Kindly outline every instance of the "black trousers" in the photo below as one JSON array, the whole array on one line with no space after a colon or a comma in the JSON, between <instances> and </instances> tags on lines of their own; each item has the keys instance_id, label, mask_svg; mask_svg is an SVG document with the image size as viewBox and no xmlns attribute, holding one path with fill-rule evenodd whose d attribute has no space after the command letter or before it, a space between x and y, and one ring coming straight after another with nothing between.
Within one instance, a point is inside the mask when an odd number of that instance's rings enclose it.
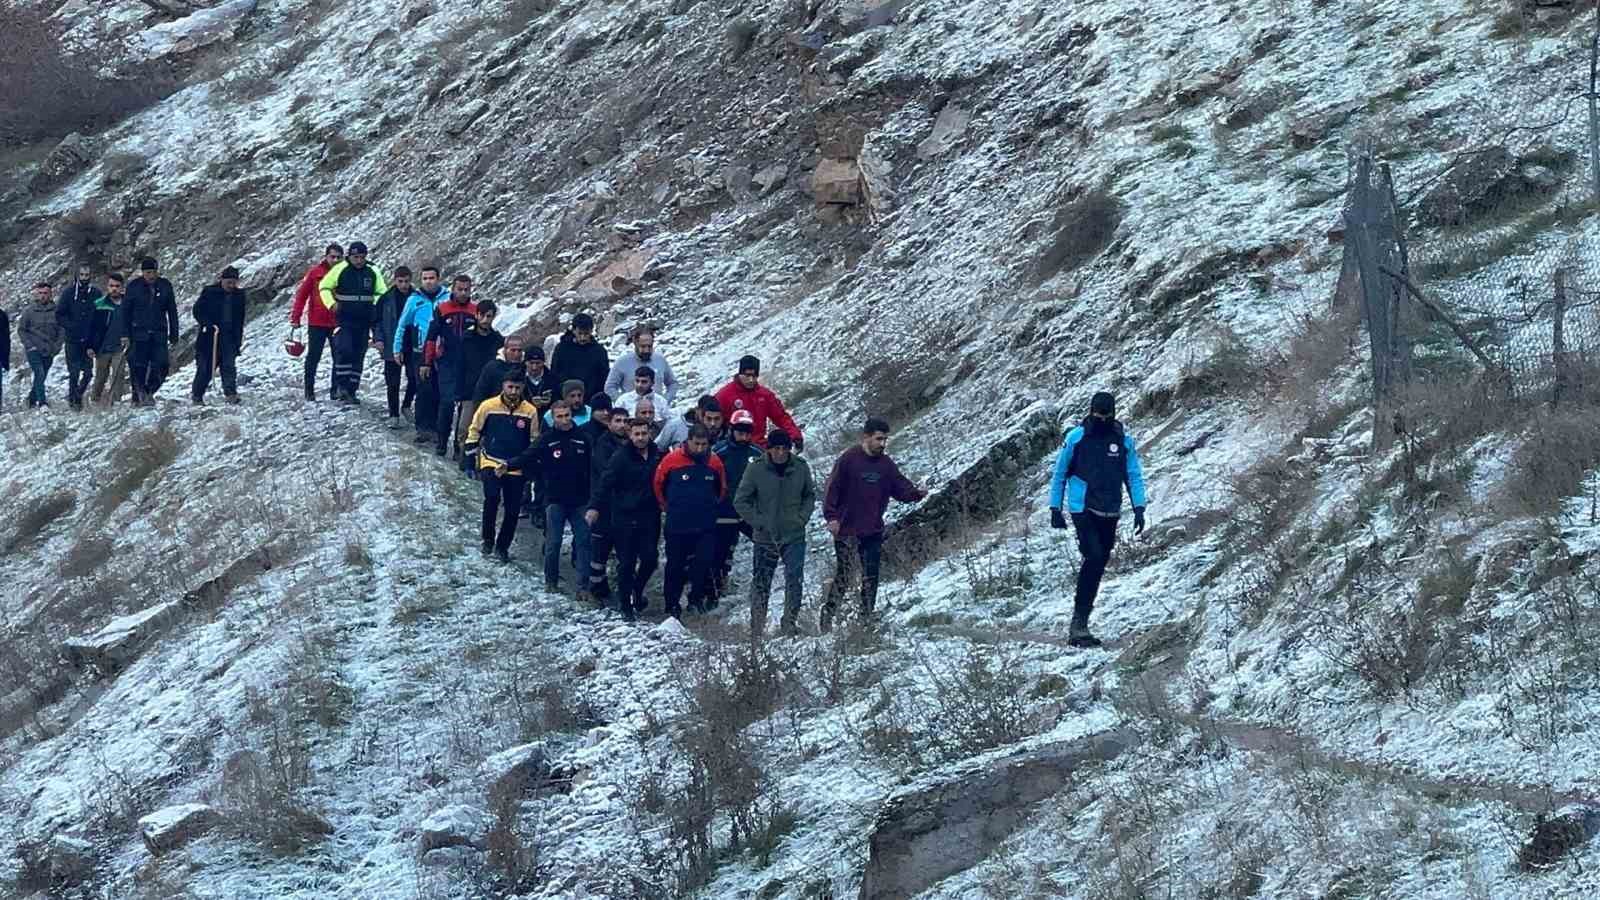
<instances>
[{"instance_id":1,"label":"black trousers","mask_svg":"<svg viewBox=\"0 0 1600 900\"><path fill-rule=\"evenodd\" d=\"M383 362L389 418L397 418L400 414L400 389L402 374L402 365L385 357Z\"/></svg>"},{"instance_id":2,"label":"black trousers","mask_svg":"<svg viewBox=\"0 0 1600 900\"><path fill-rule=\"evenodd\" d=\"M610 524L601 518L590 529L591 544L589 590L597 599L604 599L610 595L610 587L607 570L608 561L616 543L610 531Z\"/></svg>"},{"instance_id":3,"label":"black trousers","mask_svg":"<svg viewBox=\"0 0 1600 900\"><path fill-rule=\"evenodd\" d=\"M68 374L68 397L70 405L77 407L81 405L83 397L89 386L93 373L93 360L88 357L86 345L68 339L65 343L65 358Z\"/></svg>"},{"instance_id":4,"label":"black trousers","mask_svg":"<svg viewBox=\"0 0 1600 900\"><path fill-rule=\"evenodd\" d=\"M304 390L307 399L315 399L315 380L325 346L329 344L329 339L333 332L331 328L316 326L307 326L308 337L304 367ZM333 370L330 365L330 379L329 386L330 396L334 391L336 386L334 381Z\"/></svg>"},{"instance_id":5,"label":"black trousers","mask_svg":"<svg viewBox=\"0 0 1600 900\"><path fill-rule=\"evenodd\" d=\"M169 345L164 335L134 340L131 344L129 355L130 382L136 397L141 400L148 400L157 392L166 378L170 362Z\"/></svg>"},{"instance_id":6,"label":"black trousers","mask_svg":"<svg viewBox=\"0 0 1600 900\"><path fill-rule=\"evenodd\" d=\"M723 587L732 571L735 552L741 534L747 537L752 536L753 530L748 523L741 521L731 523L717 522L716 529L715 567L714 573L718 587Z\"/></svg>"},{"instance_id":7,"label":"black trousers","mask_svg":"<svg viewBox=\"0 0 1600 900\"><path fill-rule=\"evenodd\" d=\"M427 435L434 434L437 425L439 398L437 387L437 375L424 380L418 379L413 420L418 435Z\"/></svg>"},{"instance_id":8,"label":"black trousers","mask_svg":"<svg viewBox=\"0 0 1600 900\"><path fill-rule=\"evenodd\" d=\"M340 392L353 397L358 390L367 350L370 326L358 323L340 325L332 337L333 365L333 381L336 394Z\"/></svg>"},{"instance_id":9,"label":"black trousers","mask_svg":"<svg viewBox=\"0 0 1600 900\"><path fill-rule=\"evenodd\" d=\"M664 591L667 614L675 615L681 611L680 599L687 586L690 605L699 605L712 596L711 576L715 543L715 528L702 531L681 533L667 533L666 538L666 563L664 573Z\"/></svg>"},{"instance_id":10,"label":"black trousers","mask_svg":"<svg viewBox=\"0 0 1600 900\"><path fill-rule=\"evenodd\" d=\"M646 585L659 564L660 519L658 513L640 517L615 519L612 523L599 523L607 526L611 533L618 562L617 588L619 600L623 602L641 599ZM643 603L635 603L642 608Z\"/></svg>"},{"instance_id":11,"label":"black trousers","mask_svg":"<svg viewBox=\"0 0 1600 900\"><path fill-rule=\"evenodd\" d=\"M865 616L874 613L879 580L882 544L884 537L881 532L873 535L835 537L834 545L836 562L834 576L823 605L823 616L830 622L836 611L838 602L848 590L853 590L859 578L861 610Z\"/></svg>"},{"instance_id":12,"label":"black trousers","mask_svg":"<svg viewBox=\"0 0 1600 900\"><path fill-rule=\"evenodd\" d=\"M519 475L496 476L493 469L482 469L479 476L483 487L484 503L482 517L481 538L484 543L492 543L498 551L508 551L513 541L518 524L526 476Z\"/></svg>"},{"instance_id":13,"label":"black trousers","mask_svg":"<svg viewBox=\"0 0 1600 900\"><path fill-rule=\"evenodd\" d=\"M1116 542L1118 519L1086 513L1072 513L1072 520L1082 560L1074 598L1074 624L1086 627L1097 597L1099 587Z\"/></svg>"},{"instance_id":14,"label":"black trousers","mask_svg":"<svg viewBox=\"0 0 1600 900\"><path fill-rule=\"evenodd\" d=\"M232 397L237 395L237 375L236 364L237 350L224 341L213 343L214 329L202 328L197 335L196 346L196 368L191 397L197 400L203 399L209 387L215 371L220 370L225 396Z\"/></svg>"}]
</instances>

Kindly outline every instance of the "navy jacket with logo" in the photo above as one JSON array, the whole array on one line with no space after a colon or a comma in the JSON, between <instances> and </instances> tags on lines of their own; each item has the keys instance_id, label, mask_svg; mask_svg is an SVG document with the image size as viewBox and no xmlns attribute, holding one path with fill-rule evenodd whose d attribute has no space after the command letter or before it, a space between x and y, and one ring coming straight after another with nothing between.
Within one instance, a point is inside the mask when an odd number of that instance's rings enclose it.
<instances>
[{"instance_id":1,"label":"navy jacket with logo","mask_svg":"<svg viewBox=\"0 0 1600 900\"><path fill-rule=\"evenodd\" d=\"M1090 417L1068 434L1057 459L1051 485L1050 508L1061 509L1064 496L1070 513L1090 512L1108 517L1120 516L1124 484L1135 509L1146 506L1145 488L1142 469L1133 439L1127 436L1121 423L1115 420L1101 422Z\"/></svg>"},{"instance_id":2,"label":"navy jacket with logo","mask_svg":"<svg viewBox=\"0 0 1600 900\"><path fill-rule=\"evenodd\" d=\"M591 449L587 440L576 427L565 431L552 427L543 430L532 447L512 464L512 468L520 468L530 458L543 487L542 496L546 503L570 507L579 507L587 504L590 497Z\"/></svg>"},{"instance_id":3,"label":"navy jacket with logo","mask_svg":"<svg viewBox=\"0 0 1600 900\"><path fill-rule=\"evenodd\" d=\"M666 514L664 531L669 534L685 534L712 530L715 526L719 507L727 492L726 474L721 459L709 450L700 458L690 455L685 447L680 447L667 455L656 472L654 486L657 498Z\"/></svg>"}]
</instances>

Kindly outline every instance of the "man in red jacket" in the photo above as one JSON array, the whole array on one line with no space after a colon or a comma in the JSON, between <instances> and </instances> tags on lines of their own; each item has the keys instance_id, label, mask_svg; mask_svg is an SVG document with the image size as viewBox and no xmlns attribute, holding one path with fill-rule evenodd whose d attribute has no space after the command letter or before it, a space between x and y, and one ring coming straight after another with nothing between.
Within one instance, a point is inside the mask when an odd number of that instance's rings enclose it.
<instances>
[{"instance_id":1,"label":"man in red jacket","mask_svg":"<svg viewBox=\"0 0 1600 900\"><path fill-rule=\"evenodd\" d=\"M708 601L714 596L712 577L717 511L727 492L727 477L722 461L710 450L710 432L701 424L691 428L687 440L663 459L653 478L654 493L665 514L666 563L663 585L667 615L681 619L680 599L687 585L690 607L697 612L704 612Z\"/></svg>"},{"instance_id":2,"label":"man in red jacket","mask_svg":"<svg viewBox=\"0 0 1600 900\"><path fill-rule=\"evenodd\" d=\"M300 328L303 318L308 323L308 345L304 363L304 382L305 400L316 401L314 385L321 356L337 324L334 311L321 302L319 296L319 285L328 272L343 259L344 251L340 244L334 243L327 246L323 259L309 269L296 291L289 319L292 329ZM334 394L333 372L330 366L330 396Z\"/></svg>"},{"instance_id":3,"label":"man in red jacket","mask_svg":"<svg viewBox=\"0 0 1600 900\"><path fill-rule=\"evenodd\" d=\"M903 476L886 451L889 427L884 419L870 418L865 423L860 444L841 455L827 481L824 496L824 521L835 542L836 568L820 614L821 631L830 630L838 602L855 578L859 576L863 620L874 615L885 526L883 517L891 499L903 502L922 501L927 492Z\"/></svg>"},{"instance_id":4,"label":"man in red jacket","mask_svg":"<svg viewBox=\"0 0 1600 900\"><path fill-rule=\"evenodd\" d=\"M730 417L738 410L748 411L753 419L753 443L765 450L769 430L776 428L787 432L793 441L795 452L802 452L805 447L802 432L775 393L759 383L760 361L752 354L741 358L737 375L715 395L724 416Z\"/></svg>"}]
</instances>

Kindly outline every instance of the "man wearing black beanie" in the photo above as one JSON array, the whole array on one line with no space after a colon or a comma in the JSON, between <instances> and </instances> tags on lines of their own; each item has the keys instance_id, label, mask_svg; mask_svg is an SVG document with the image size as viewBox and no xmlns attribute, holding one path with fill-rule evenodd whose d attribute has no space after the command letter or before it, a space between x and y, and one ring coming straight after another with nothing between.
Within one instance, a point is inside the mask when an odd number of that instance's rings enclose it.
<instances>
[{"instance_id":1,"label":"man wearing black beanie","mask_svg":"<svg viewBox=\"0 0 1600 900\"><path fill-rule=\"evenodd\" d=\"M201 405L214 373L220 370L226 401L231 404L239 403L235 360L242 348L246 301L246 295L239 285L240 272L230 265L221 272L217 283L205 287L193 306L193 315L198 324L196 343L196 368L192 391L192 401Z\"/></svg>"}]
</instances>

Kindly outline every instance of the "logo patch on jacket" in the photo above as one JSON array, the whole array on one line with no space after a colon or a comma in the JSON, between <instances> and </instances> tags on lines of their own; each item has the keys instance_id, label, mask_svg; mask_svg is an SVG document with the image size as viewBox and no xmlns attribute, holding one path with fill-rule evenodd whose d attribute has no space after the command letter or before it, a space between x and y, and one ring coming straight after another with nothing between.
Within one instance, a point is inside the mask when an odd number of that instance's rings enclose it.
<instances>
[{"instance_id":1,"label":"logo patch on jacket","mask_svg":"<svg viewBox=\"0 0 1600 900\"><path fill-rule=\"evenodd\" d=\"M562 454L562 450L558 448L553 451L553 458L557 459L561 458Z\"/></svg>"},{"instance_id":2,"label":"logo patch on jacket","mask_svg":"<svg viewBox=\"0 0 1600 900\"><path fill-rule=\"evenodd\" d=\"M745 405L744 401L740 398L736 398L734 403L735 409L744 409Z\"/></svg>"},{"instance_id":3,"label":"logo patch on jacket","mask_svg":"<svg viewBox=\"0 0 1600 900\"><path fill-rule=\"evenodd\" d=\"M1117 455L1120 451L1120 447L1116 444L1108 444L1108 454L1113 456Z\"/></svg>"},{"instance_id":4,"label":"logo patch on jacket","mask_svg":"<svg viewBox=\"0 0 1600 900\"><path fill-rule=\"evenodd\" d=\"M682 481L688 481L691 477L688 472L684 472L680 477Z\"/></svg>"},{"instance_id":5,"label":"logo patch on jacket","mask_svg":"<svg viewBox=\"0 0 1600 900\"><path fill-rule=\"evenodd\" d=\"M527 428L527 424L525 420L517 419L516 422L516 428L524 430Z\"/></svg>"},{"instance_id":6,"label":"logo patch on jacket","mask_svg":"<svg viewBox=\"0 0 1600 900\"><path fill-rule=\"evenodd\" d=\"M877 484L880 480L880 474L874 471L870 471L862 474L862 480L869 484Z\"/></svg>"}]
</instances>

